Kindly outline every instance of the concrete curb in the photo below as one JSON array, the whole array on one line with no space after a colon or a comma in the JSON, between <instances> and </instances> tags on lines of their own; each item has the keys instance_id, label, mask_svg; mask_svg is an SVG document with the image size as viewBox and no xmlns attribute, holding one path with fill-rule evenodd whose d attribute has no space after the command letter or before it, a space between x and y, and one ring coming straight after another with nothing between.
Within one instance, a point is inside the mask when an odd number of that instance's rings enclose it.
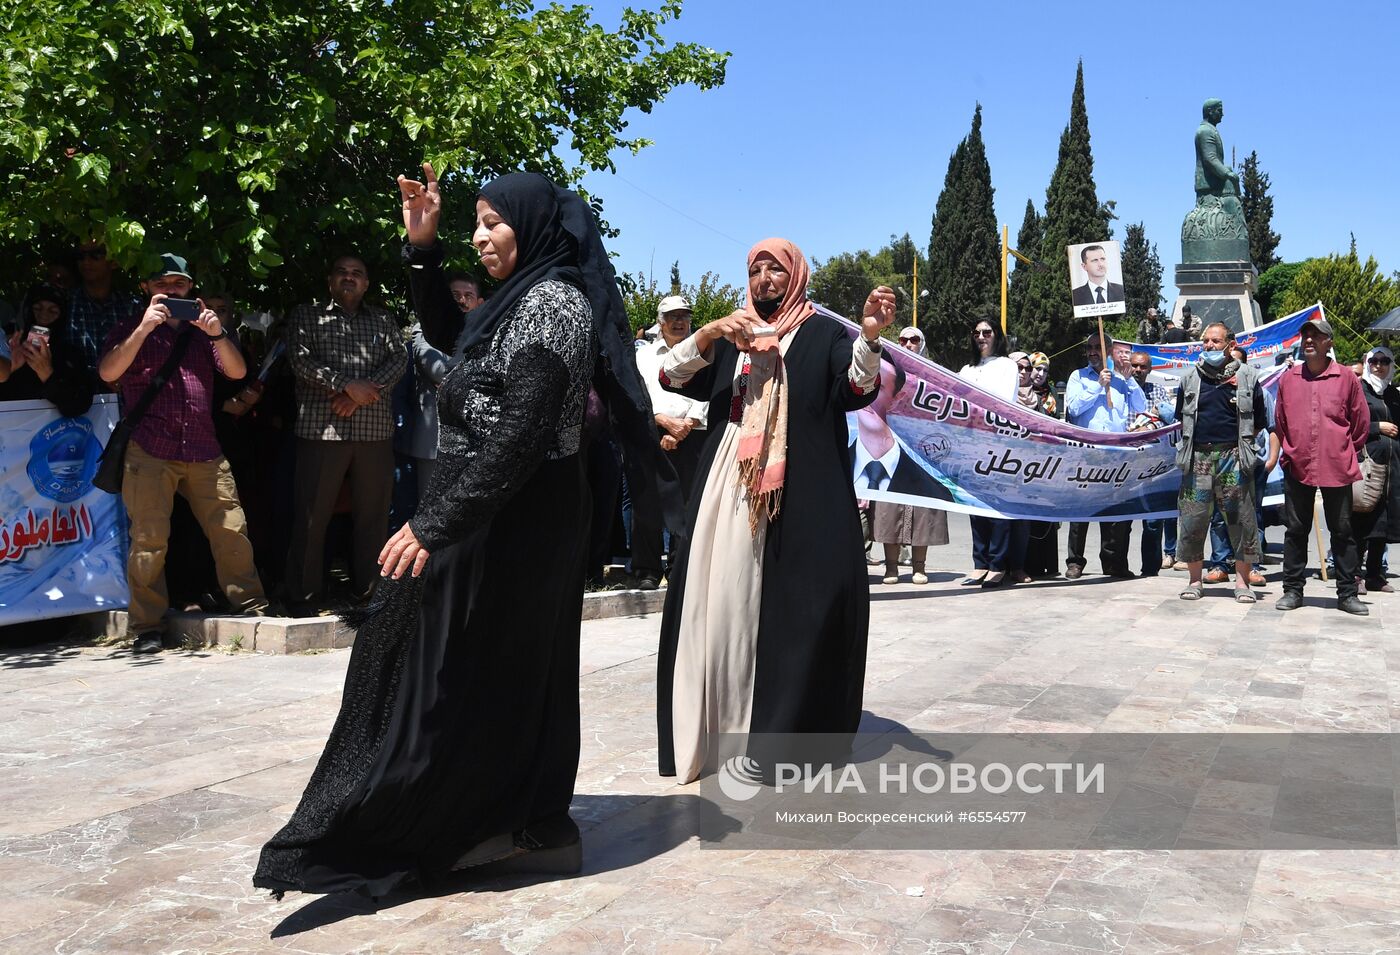
<instances>
[{"instance_id":1,"label":"concrete curb","mask_svg":"<svg viewBox=\"0 0 1400 955\"><path fill-rule=\"evenodd\" d=\"M352 645L354 634L335 616L303 618L275 617L251 618L180 612L167 614L168 631L185 639L186 648L219 647L277 654L346 648ZM593 620L627 616L642 616L659 612L664 605L665 588L652 591L627 590L590 593L584 595L582 620ZM121 610L87 616L91 634L117 640L126 634L127 611Z\"/></svg>"}]
</instances>

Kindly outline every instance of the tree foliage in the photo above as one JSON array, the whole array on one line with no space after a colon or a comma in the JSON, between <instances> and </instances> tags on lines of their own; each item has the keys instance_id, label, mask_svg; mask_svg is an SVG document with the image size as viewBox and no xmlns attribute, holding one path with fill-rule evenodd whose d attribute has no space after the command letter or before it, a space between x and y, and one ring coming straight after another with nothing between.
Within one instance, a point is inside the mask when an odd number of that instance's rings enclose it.
<instances>
[{"instance_id":1,"label":"tree foliage","mask_svg":"<svg viewBox=\"0 0 1400 955\"><path fill-rule=\"evenodd\" d=\"M1044 218L1044 236L1038 258L1049 267L1032 274L1021 318L1020 333L1022 348L1039 350L1054 355L1086 337L1090 324L1073 319L1065 251L1068 245L1111 239L1112 202L1100 203L1093 178L1093 163L1081 61L1077 68L1068 124L1061 135L1057 164L1047 189ZM1071 358L1058 358L1052 373L1061 378L1077 362L1078 352L1070 352Z\"/></svg>"},{"instance_id":2,"label":"tree foliage","mask_svg":"<svg viewBox=\"0 0 1400 955\"><path fill-rule=\"evenodd\" d=\"M932 223L927 284L930 293L927 321L922 321L931 353L943 354L946 346L960 347L966 341L969 327L979 318L999 323L1000 243L994 208L990 168L981 134L982 115L980 104L976 105L969 134L959 143L949 160L944 187L938 199Z\"/></svg>"},{"instance_id":3,"label":"tree foliage","mask_svg":"<svg viewBox=\"0 0 1400 955\"><path fill-rule=\"evenodd\" d=\"M1028 296L1032 267L1013 258L1008 266L1012 268L1008 282L1008 331L1019 342L1025 341L1022 321ZM1015 245L1016 250L1031 258L1038 256L1043 244L1043 221L1032 201L1028 199L1023 221L1017 234Z\"/></svg>"},{"instance_id":4,"label":"tree foliage","mask_svg":"<svg viewBox=\"0 0 1400 955\"><path fill-rule=\"evenodd\" d=\"M1148 308L1158 307L1162 300L1161 294L1163 269L1154 243L1149 246L1145 236L1145 225L1140 222L1126 226L1125 238L1122 248L1122 268L1127 315L1136 330L1136 323L1144 317Z\"/></svg>"},{"instance_id":5,"label":"tree foliage","mask_svg":"<svg viewBox=\"0 0 1400 955\"><path fill-rule=\"evenodd\" d=\"M676 293L685 296L692 306L692 327L697 328L717 318L724 317L738 308L743 298L743 290L721 282L716 274L707 271L696 284L689 285L682 283L679 261L672 265L669 284L664 289L654 277L640 273L619 275L619 280L623 293L623 299L633 333L649 327L657 321L657 307L663 298Z\"/></svg>"},{"instance_id":6,"label":"tree foliage","mask_svg":"<svg viewBox=\"0 0 1400 955\"><path fill-rule=\"evenodd\" d=\"M1262 274L1281 261L1274 252L1282 237L1271 230L1271 220L1273 212L1273 198L1269 195L1270 177L1260 169L1256 152L1252 151L1242 164L1240 182L1242 193L1241 203L1248 230L1250 255L1255 268Z\"/></svg>"},{"instance_id":7,"label":"tree foliage","mask_svg":"<svg viewBox=\"0 0 1400 955\"><path fill-rule=\"evenodd\" d=\"M896 318L885 334L890 338L913 322L913 270L915 258L919 263L920 302L919 307L919 326L929 335L926 319L930 295L924 295L929 265L907 233L901 237L891 236L889 244L873 253L866 250L838 254L824 261L813 260L808 294L812 299L835 312L853 320L858 317L871 290L878 285L887 285L896 292Z\"/></svg>"},{"instance_id":8,"label":"tree foliage","mask_svg":"<svg viewBox=\"0 0 1400 955\"><path fill-rule=\"evenodd\" d=\"M1298 274L1307 261L1299 262L1279 262L1259 276L1255 297L1265 321L1271 321L1289 313L1277 310L1276 306L1282 302Z\"/></svg>"},{"instance_id":9,"label":"tree foliage","mask_svg":"<svg viewBox=\"0 0 1400 955\"><path fill-rule=\"evenodd\" d=\"M464 237L474 217L473 189L483 180L521 168L543 172L560 183L575 184L587 170L610 169L615 149L640 150L647 141L625 136L627 109L649 110L678 84L711 87L723 81L726 55L692 44L667 45L659 30L680 14L680 0L663 0L659 11L625 11L615 31L591 22L588 7L534 6L527 0L74 0L29 0L0 19L0 103L7 120L0 128L0 244L12 266L35 262L40 243L99 237L124 268L135 269L169 247L186 253L206 285L214 275L249 303L273 308L324 292L324 268L333 251L356 246L379 279L398 274L396 173L416 174L424 157L435 162L448 198L442 231L449 237Z\"/></svg>"},{"instance_id":10,"label":"tree foliage","mask_svg":"<svg viewBox=\"0 0 1400 955\"><path fill-rule=\"evenodd\" d=\"M1354 246L1349 253L1308 260L1298 269L1291 286L1279 302L1278 314L1289 314L1320 301L1335 333L1334 342L1337 358L1346 364L1358 360L1372 344L1366 333L1367 326L1387 311L1400 306L1400 281L1383 273L1374 257L1369 256L1364 263L1359 259Z\"/></svg>"}]
</instances>

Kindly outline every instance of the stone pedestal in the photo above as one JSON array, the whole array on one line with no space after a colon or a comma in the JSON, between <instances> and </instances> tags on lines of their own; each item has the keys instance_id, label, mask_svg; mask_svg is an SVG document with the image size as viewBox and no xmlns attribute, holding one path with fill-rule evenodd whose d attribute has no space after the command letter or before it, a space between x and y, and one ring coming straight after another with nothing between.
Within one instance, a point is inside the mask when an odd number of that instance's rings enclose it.
<instances>
[{"instance_id":1,"label":"stone pedestal","mask_svg":"<svg viewBox=\"0 0 1400 955\"><path fill-rule=\"evenodd\" d=\"M1257 287L1258 272L1248 260L1222 261L1185 263L1176 266L1175 279L1180 292L1173 305L1171 316L1174 321L1181 318L1183 307L1190 305L1193 315L1201 319L1203 326L1220 321L1233 331L1238 332L1256 327L1262 323L1260 309L1253 297Z\"/></svg>"}]
</instances>

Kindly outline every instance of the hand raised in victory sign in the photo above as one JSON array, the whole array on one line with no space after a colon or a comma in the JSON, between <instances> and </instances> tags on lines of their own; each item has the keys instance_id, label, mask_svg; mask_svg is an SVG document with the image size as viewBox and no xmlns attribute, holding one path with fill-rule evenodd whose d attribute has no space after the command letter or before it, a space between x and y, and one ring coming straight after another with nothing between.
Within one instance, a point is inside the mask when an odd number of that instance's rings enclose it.
<instances>
[{"instance_id":1,"label":"hand raised in victory sign","mask_svg":"<svg viewBox=\"0 0 1400 955\"><path fill-rule=\"evenodd\" d=\"M895 316L895 295L893 290L886 286L879 286L870 293L864 305L862 321L862 334L870 343L877 339L881 330L891 324Z\"/></svg>"},{"instance_id":2,"label":"hand raised in victory sign","mask_svg":"<svg viewBox=\"0 0 1400 955\"><path fill-rule=\"evenodd\" d=\"M403 221L411 244L421 248L429 247L436 241L441 213L441 200L437 177L431 163L425 161L422 165L425 182L418 182L401 175L397 178L402 200Z\"/></svg>"}]
</instances>

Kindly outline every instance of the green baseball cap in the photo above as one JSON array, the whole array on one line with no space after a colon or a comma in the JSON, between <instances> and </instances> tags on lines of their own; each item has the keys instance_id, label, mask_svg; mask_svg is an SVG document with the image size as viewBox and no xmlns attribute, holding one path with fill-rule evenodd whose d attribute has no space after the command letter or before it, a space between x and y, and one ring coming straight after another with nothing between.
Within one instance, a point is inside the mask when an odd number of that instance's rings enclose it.
<instances>
[{"instance_id":1,"label":"green baseball cap","mask_svg":"<svg viewBox=\"0 0 1400 955\"><path fill-rule=\"evenodd\" d=\"M193 276L189 273L187 261L184 257L171 253L165 253L160 256L161 262L160 267L149 276L148 281L171 275L179 275L193 281Z\"/></svg>"}]
</instances>

